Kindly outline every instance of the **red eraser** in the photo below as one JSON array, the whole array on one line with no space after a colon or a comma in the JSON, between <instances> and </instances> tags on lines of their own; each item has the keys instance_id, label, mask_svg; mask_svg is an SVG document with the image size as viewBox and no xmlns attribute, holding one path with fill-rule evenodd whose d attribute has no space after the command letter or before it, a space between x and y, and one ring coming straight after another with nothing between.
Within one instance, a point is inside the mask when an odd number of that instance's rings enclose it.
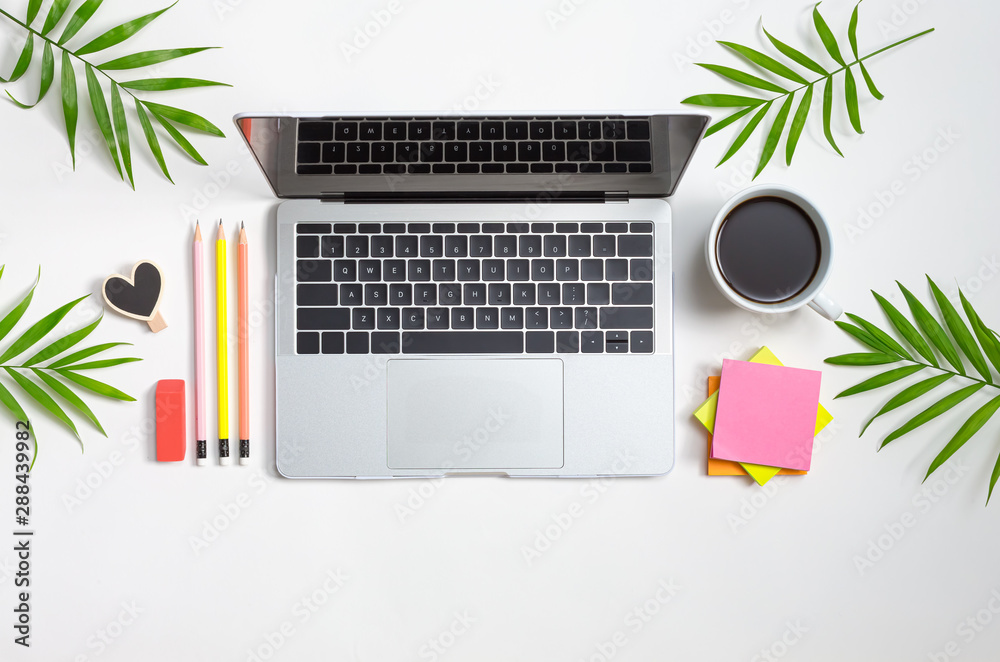
<instances>
[{"instance_id":1,"label":"red eraser","mask_svg":"<svg viewBox=\"0 0 1000 662\"><path fill-rule=\"evenodd\" d=\"M185 434L186 427L185 406L185 395L184 380L176 379L158 380L155 395L156 417L156 447L157 461L165 462L180 461L184 460L186 447Z\"/></svg>"}]
</instances>

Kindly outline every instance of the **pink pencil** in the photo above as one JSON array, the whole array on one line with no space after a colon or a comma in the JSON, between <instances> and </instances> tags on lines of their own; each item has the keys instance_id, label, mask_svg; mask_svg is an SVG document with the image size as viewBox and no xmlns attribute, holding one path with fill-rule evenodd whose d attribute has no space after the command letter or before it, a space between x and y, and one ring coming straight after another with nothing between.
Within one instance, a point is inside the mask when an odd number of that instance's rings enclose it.
<instances>
[{"instance_id":1,"label":"pink pencil","mask_svg":"<svg viewBox=\"0 0 1000 662\"><path fill-rule=\"evenodd\" d=\"M207 465L207 437L205 411L204 323L203 304L203 246L200 226L196 221L196 229L193 245L194 314L195 336L194 340L195 350L195 403L196 437L197 448L196 461L197 465L202 466Z\"/></svg>"}]
</instances>

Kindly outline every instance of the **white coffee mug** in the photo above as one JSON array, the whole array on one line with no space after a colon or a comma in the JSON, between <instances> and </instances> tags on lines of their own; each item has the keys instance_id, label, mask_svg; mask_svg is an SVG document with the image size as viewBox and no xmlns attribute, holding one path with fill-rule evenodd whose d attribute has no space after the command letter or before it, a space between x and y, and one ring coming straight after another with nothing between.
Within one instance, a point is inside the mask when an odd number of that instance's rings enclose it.
<instances>
[{"instance_id":1,"label":"white coffee mug","mask_svg":"<svg viewBox=\"0 0 1000 662\"><path fill-rule=\"evenodd\" d=\"M721 209L712 223L706 242L706 257L709 271L717 288L733 303L746 310L763 313L776 313L792 311L808 304L811 308L830 320L836 320L843 312L842 308L822 291L831 273L833 250L832 232L829 225L817 209L802 193L787 187L772 184L750 187L733 196ZM747 200L762 197L774 197L788 201L802 210L809 218L816 230L819 240L819 262L814 276L805 288L789 299L771 303L764 303L749 299L738 292L727 282L719 265L717 246L721 226L732 210Z\"/></svg>"}]
</instances>

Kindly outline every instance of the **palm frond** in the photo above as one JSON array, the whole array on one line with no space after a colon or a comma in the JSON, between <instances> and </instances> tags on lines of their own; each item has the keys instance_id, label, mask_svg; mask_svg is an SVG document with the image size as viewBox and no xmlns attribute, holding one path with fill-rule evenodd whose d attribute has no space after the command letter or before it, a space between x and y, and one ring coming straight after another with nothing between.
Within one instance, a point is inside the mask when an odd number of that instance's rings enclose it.
<instances>
[{"instance_id":1,"label":"palm frond","mask_svg":"<svg viewBox=\"0 0 1000 662\"><path fill-rule=\"evenodd\" d=\"M125 22L91 38L82 45L75 47L104 0L83 0L71 11L75 0L30 0L25 20L21 20L0 8L1 15L25 31L26 39L9 77L0 77L0 84L11 83L20 79L31 70L36 40L44 43L38 78L38 95L33 103L20 100L7 91L8 98L21 109L33 108L45 98L55 79L57 49L59 53L59 79L65 131L74 170L79 117L79 89L85 86L96 125L100 129L109 156L120 178L134 188L128 117L121 99L122 92L134 98L137 118L147 139L150 151L166 178L172 182L154 128L147 114L152 114L168 137L197 164L208 165L180 129L220 136L224 133L209 121L192 112L170 106L141 101L136 92L159 92L207 86L227 86L227 84L198 78L141 78L118 82L110 72L142 68L206 50L213 47L180 48L137 52L95 63L88 57L122 44L174 6L176 2L164 8ZM84 68L86 86L77 84L79 64ZM70 16L57 40L55 29L66 17Z\"/></svg>"},{"instance_id":2,"label":"palm frond","mask_svg":"<svg viewBox=\"0 0 1000 662\"><path fill-rule=\"evenodd\" d=\"M928 288L943 321L939 322L917 298L901 284L897 283L907 303L914 322L908 319L884 297L873 291L873 296L891 324L891 333L856 315L847 314L853 323L837 322L839 328L872 351L828 357L825 362L836 365L860 366L902 362L906 364L865 380L839 394L838 398L875 390L897 382L924 370L937 371L935 375L906 386L893 395L861 428L861 436L878 417L913 403L957 378L966 381L912 417L887 435L880 444L881 448L951 410L986 387L1000 390L990 366L1000 372L1000 336L986 325L963 292L959 289L959 296L968 324L938 285L928 276ZM1000 408L1000 394L995 394L969 415L929 466L924 480L945 463L988 423ZM1000 457L990 479L987 503L1000 476ZM932 346L946 359L948 366L938 361ZM966 360L974 367L978 376L965 370ZM908 344L916 351L912 355L903 344Z\"/></svg>"},{"instance_id":3,"label":"palm frond","mask_svg":"<svg viewBox=\"0 0 1000 662\"><path fill-rule=\"evenodd\" d=\"M835 152L843 157L833 132L833 112L839 96L836 91L834 81L843 72L843 103L852 127L856 133L863 134L859 88L855 69L860 71L869 94L878 101L885 97L877 88L863 62L877 55L934 30L929 29L896 42L865 55L859 53L857 38L859 3L854 8L848 28L848 39L853 60L848 61L833 32L819 11L817 2L812 11L813 28L823 46L823 54L812 56L783 42L762 27L765 38L787 62L752 48L727 41L717 42L754 67L754 73L719 64L696 63L701 67L717 74L728 81L749 88L755 96L724 94L702 94L686 98L681 103L712 108L726 107L741 109L709 126L705 135L709 136L736 122L755 109L759 109L743 127L718 165L728 160L743 146L765 118L772 105L779 108L765 133L764 146L756 167L754 179L765 169L784 134L786 165L790 165L812 107L814 88L822 87L822 127L825 138ZM758 73L774 76L798 84L790 88L762 77ZM794 95L803 90L799 103L790 123L788 119ZM820 77L810 80L794 67L800 67ZM827 57L839 68L829 69L819 62ZM776 93L773 97L759 96L767 92Z\"/></svg>"}]
</instances>

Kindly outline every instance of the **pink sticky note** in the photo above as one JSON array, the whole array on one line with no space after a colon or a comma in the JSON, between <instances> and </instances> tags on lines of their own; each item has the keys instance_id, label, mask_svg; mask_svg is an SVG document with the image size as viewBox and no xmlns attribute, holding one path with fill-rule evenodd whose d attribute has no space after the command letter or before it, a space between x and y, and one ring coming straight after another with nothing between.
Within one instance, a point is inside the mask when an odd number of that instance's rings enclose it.
<instances>
[{"instance_id":1,"label":"pink sticky note","mask_svg":"<svg viewBox=\"0 0 1000 662\"><path fill-rule=\"evenodd\" d=\"M809 471L810 466L821 377L818 371L724 359L712 449L712 458Z\"/></svg>"}]
</instances>

